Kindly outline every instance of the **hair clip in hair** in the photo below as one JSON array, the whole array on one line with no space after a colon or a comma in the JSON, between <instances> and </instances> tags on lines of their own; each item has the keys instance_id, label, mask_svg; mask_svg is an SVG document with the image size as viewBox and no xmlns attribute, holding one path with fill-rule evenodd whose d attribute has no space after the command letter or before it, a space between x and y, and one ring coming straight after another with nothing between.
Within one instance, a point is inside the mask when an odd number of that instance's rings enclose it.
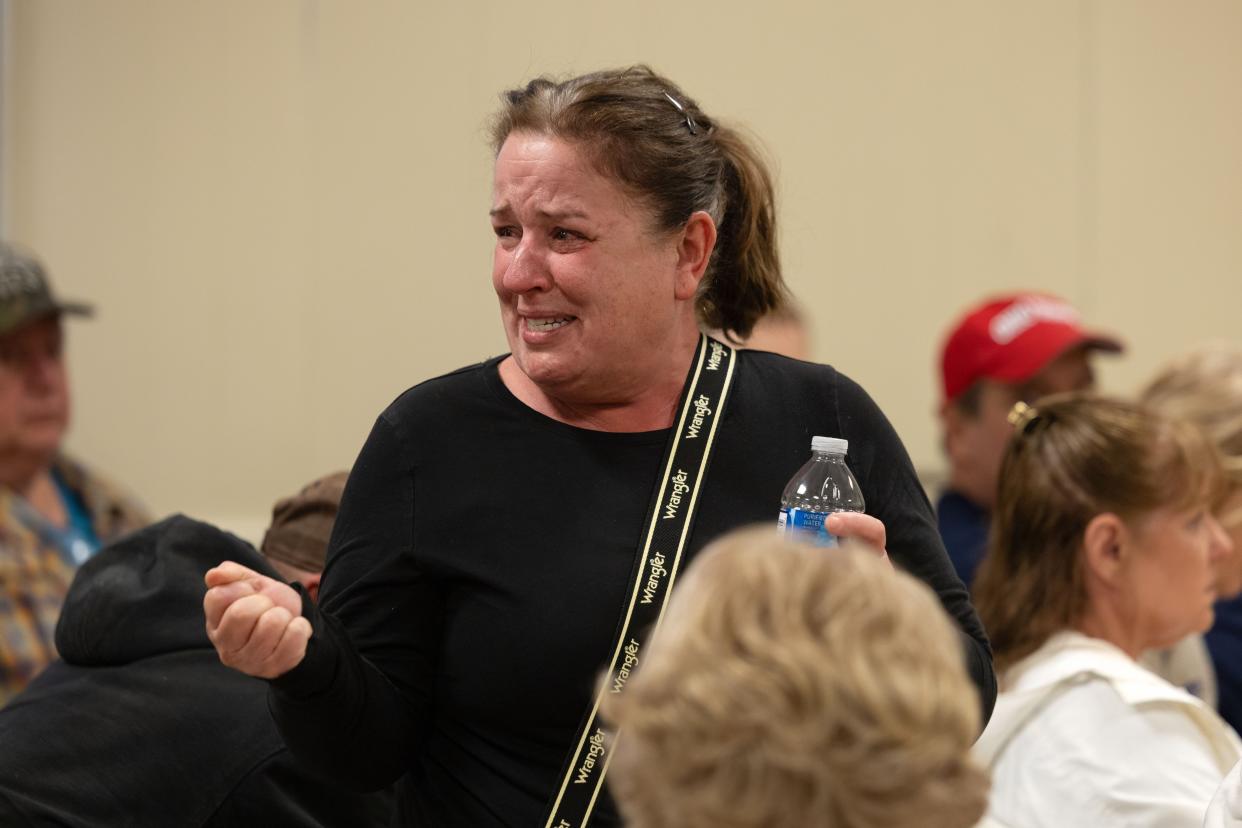
<instances>
[{"instance_id":1,"label":"hair clip in hair","mask_svg":"<svg viewBox=\"0 0 1242 828\"><path fill-rule=\"evenodd\" d=\"M1024 402L1018 401L1012 408L1007 416L1008 421L1015 430L1021 433L1027 433L1032 425L1040 416L1040 411Z\"/></svg>"},{"instance_id":2,"label":"hair clip in hair","mask_svg":"<svg viewBox=\"0 0 1242 828\"><path fill-rule=\"evenodd\" d=\"M687 127L691 135L697 135L696 125L693 119L682 104L668 92L664 92L666 97L684 118Z\"/></svg>"}]
</instances>

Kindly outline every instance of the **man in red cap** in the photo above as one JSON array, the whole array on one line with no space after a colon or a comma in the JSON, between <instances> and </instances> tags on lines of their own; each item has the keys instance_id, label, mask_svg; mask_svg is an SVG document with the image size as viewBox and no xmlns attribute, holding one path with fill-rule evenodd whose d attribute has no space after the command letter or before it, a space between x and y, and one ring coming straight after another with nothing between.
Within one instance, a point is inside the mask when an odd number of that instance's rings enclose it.
<instances>
[{"instance_id":1,"label":"man in red cap","mask_svg":"<svg viewBox=\"0 0 1242 828\"><path fill-rule=\"evenodd\" d=\"M968 587L986 550L987 536L1004 449L1012 430L1006 417L1017 401L1032 402L1047 394L1088 389L1095 385L1090 359L1093 351L1120 352L1123 346L1117 338L1082 328L1077 311L1063 300L1046 294L1022 293L992 298L966 312L950 331L942 350L943 395L940 411L950 471L948 486L936 505L941 536L958 574Z\"/></svg>"}]
</instances>

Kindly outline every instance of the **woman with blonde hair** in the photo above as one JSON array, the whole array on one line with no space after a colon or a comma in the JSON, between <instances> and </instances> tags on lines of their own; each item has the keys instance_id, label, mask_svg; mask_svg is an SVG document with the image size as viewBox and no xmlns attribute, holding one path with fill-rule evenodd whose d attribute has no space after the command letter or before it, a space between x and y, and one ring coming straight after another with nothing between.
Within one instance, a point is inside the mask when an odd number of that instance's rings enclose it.
<instances>
[{"instance_id":1,"label":"woman with blonde hair","mask_svg":"<svg viewBox=\"0 0 1242 828\"><path fill-rule=\"evenodd\" d=\"M649 652L622 695L608 695L605 711L620 731L609 779L629 828L863 828L916 825L926 828L965 828L976 823L986 806L987 779L968 754L978 729L979 707L948 618L929 589L866 552L851 548L829 551L786 542L767 527L731 533L705 549L679 585Z\"/></svg>"},{"instance_id":2,"label":"woman with blonde hair","mask_svg":"<svg viewBox=\"0 0 1242 828\"><path fill-rule=\"evenodd\" d=\"M974 591L992 645L1001 687L995 714L975 749L994 774L990 815L1006 824L1025 826L1198 826L1217 786L1242 751L1238 738L1209 706L1140 666L1135 660L1147 649L1165 646L1211 625L1216 565L1232 548L1212 510L1224 485L1219 456L1204 434L1189 423L1162 417L1137 404L1086 395L1053 396L1018 414L1003 464L990 548Z\"/></svg>"}]
</instances>

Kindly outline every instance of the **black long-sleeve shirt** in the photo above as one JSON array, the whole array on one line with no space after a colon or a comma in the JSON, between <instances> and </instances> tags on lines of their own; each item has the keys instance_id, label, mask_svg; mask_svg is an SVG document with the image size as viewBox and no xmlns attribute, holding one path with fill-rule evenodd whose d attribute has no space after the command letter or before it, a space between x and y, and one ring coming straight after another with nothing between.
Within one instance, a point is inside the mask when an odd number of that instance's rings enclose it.
<instances>
[{"instance_id":1,"label":"black long-sleeve shirt","mask_svg":"<svg viewBox=\"0 0 1242 828\"><path fill-rule=\"evenodd\" d=\"M274 683L271 707L290 749L328 775L364 788L381 787L406 772L402 807L409 824L443 826L536 826L556 788L576 730L592 701L596 679L610 653L668 431L626 434L589 431L551 420L521 403L502 385L495 359L418 385L398 398L379 418L352 471L339 515L318 609L305 606L315 631L304 662ZM733 528L757 522L774 524L784 484L808 458L813 434L849 439L849 460L871 513L885 523L891 561L930 584L962 632L967 666L979 690L986 720L997 691L985 635L941 544L932 511L904 449L887 419L860 387L831 368L743 350L687 548L687 563L708 541ZM610 801L596 806L591 828L620 825Z\"/></svg>"}]
</instances>

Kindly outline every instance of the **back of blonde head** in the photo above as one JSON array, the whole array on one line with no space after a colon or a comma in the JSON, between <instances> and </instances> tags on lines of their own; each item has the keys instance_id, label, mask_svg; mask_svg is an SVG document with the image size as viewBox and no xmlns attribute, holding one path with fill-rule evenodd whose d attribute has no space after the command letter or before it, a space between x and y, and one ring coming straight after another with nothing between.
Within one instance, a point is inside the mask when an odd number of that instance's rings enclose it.
<instances>
[{"instance_id":1,"label":"back of blonde head","mask_svg":"<svg viewBox=\"0 0 1242 828\"><path fill-rule=\"evenodd\" d=\"M1201 427L1219 449L1231 489L1242 489L1242 347L1224 342L1200 346L1166 365L1139 396L1143 403L1167 416L1186 419Z\"/></svg>"},{"instance_id":2,"label":"back of blonde head","mask_svg":"<svg viewBox=\"0 0 1242 828\"><path fill-rule=\"evenodd\" d=\"M978 729L978 699L962 663L960 644L938 602L925 586L858 549L824 550L787 543L767 528L733 533L704 550L674 594L664 623L624 695L609 697L605 712L622 731L608 777L630 828L866 828L901 825L949 828L974 825L986 806L987 780L967 756Z\"/></svg>"}]
</instances>

